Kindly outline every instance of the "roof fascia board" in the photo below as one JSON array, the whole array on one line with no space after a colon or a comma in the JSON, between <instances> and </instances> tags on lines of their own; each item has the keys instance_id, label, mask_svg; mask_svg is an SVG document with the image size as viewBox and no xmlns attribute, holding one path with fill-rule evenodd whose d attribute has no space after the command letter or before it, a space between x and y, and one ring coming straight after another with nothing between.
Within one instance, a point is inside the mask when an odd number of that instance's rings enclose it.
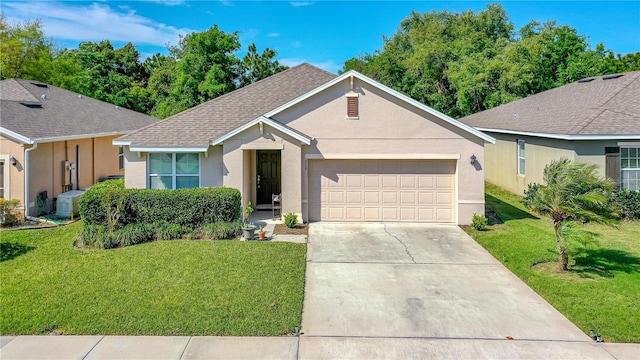
<instances>
[{"instance_id":1,"label":"roof fascia board","mask_svg":"<svg viewBox=\"0 0 640 360\"><path fill-rule=\"evenodd\" d=\"M640 139L640 134L632 134L590 135L582 135L560 134L547 133L529 132L511 130L477 127L475 128L481 131L526 136L548 138L564 140L617 140L634 139L632 140Z\"/></svg>"},{"instance_id":2,"label":"roof fascia board","mask_svg":"<svg viewBox=\"0 0 640 360\"><path fill-rule=\"evenodd\" d=\"M40 143L44 143L62 141L76 140L83 139L102 137L111 136L122 135L122 132L111 132L107 133L82 134L70 136L51 137L47 138L40 138L35 140Z\"/></svg>"},{"instance_id":3,"label":"roof fascia board","mask_svg":"<svg viewBox=\"0 0 640 360\"><path fill-rule=\"evenodd\" d=\"M328 82L269 112L264 115L266 117L271 117L298 103L307 99L319 93L352 76L373 86L420 109L443 120L448 123L478 137L491 144L495 144L494 138L472 127L462 123L413 99L374 80L354 70L350 70Z\"/></svg>"},{"instance_id":4,"label":"roof fascia board","mask_svg":"<svg viewBox=\"0 0 640 360\"><path fill-rule=\"evenodd\" d=\"M266 124L298 140L305 145L310 145L311 139L292 131L286 127L264 116L261 116L237 128L218 138L211 141L209 144L213 146L222 144L226 140L260 123Z\"/></svg>"},{"instance_id":5,"label":"roof fascia board","mask_svg":"<svg viewBox=\"0 0 640 360\"><path fill-rule=\"evenodd\" d=\"M3 127L0 127L0 134L5 136L22 144L32 144L35 142L34 140L17 133Z\"/></svg>"},{"instance_id":6,"label":"roof fascia board","mask_svg":"<svg viewBox=\"0 0 640 360\"><path fill-rule=\"evenodd\" d=\"M209 147L161 147L139 146L130 146L129 150L133 152L158 153L186 153L207 152Z\"/></svg>"},{"instance_id":7,"label":"roof fascia board","mask_svg":"<svg viewBox=\"0 0 640 360\"><path fill-rule=\"evenodd\" d=\"M120 140L120 138L116 139L115 138L112 142L112 145L119 146L127 146L131 145L132 141L130 140Z\"/></svg>"}]
</instances>

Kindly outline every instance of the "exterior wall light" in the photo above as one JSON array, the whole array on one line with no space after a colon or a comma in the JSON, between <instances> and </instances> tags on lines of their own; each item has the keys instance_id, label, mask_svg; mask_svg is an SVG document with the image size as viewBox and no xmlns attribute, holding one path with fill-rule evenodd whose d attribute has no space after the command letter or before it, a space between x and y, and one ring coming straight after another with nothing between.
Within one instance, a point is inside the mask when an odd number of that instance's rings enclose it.
<instances>
[{"instance_id":1,"label":"exterior wall light","mask_svg":"<svg viewBox=\"0 0 640 360\"><path fill-rule=\"evenodd\" d=\"M474 153L470 158L470 161L471 165L475 165L475 164L477 160L477 158Z\"/></svg>"},{"instance_id":2,"label":"exterior wall light","mask_svg":"<svg viewBox=\"0 0 640 360\"><path fill-rule=\"evenodd\" d=\"M10 156L10 158L9 159L12 166L16 166L17 165L17 161L15 157L14 156Z\"/></svg>"}]
</instances>

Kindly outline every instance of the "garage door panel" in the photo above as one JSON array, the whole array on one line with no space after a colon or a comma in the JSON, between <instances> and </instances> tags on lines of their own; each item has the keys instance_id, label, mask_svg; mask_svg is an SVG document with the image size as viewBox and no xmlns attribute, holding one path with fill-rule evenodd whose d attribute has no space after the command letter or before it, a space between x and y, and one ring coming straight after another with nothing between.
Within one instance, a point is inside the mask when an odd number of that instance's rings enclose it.
<instances>
[{"instance_id":1,"label":"garage door panel","mask_svg":"<svg viewBox=\"0 0 640 360\"><path fill-rule=\"evenodd\" d=\"M416 176L414 175L401 175L400 178L400 187L403 189L414 189L416 186Z\"/></svg>"},{"instance_id":2,"label":"garage door panel","mask_svg":"<svg viewBox=\"0 0 640 360\"><path fill-rule=\"evenodd\" d=\"M403 191L401 192L400 193L400 202L402 205L411 204L416 204L416 198L418 194L414 192Z\"/></svg>"},{"instance_id":3,"label":"garage door panel","mask_svg":"<svg viewBox=\"0 0 640 360\"><path fill-rule=\"evenodd\" d=\"M382 175L382 187L385 188L394 188L394 189L398 187L397 175Z\"/></svg>"},{"instance_id":4,"label":"garage door panel","mask_svg":"<svg viewBox=\"0 0 640 360\"><path fill-rule=\"evenodd\" d=\"M434 192L425 192L422 191L418 192L418 204L421 205L430 205L434 204Z\"/></svg>"},{"instance_id":5,"label":"garage door panel","mask_svg":"<svg viewBox=\"0 0 640 360\"><path fill-rule=\"evenodd\" d=\"M362 218L362 208L360 207L347 207L346 210L346 220L356 221L360 221Z\"/></svg>"},{"instance_id":6,"label":"garage door panel","mask_svg":"<svg viewBox=\"0 0 640 360\"><path fill-rule=\"evenodd\" d=\"M434 187L434 176L430 175L419 175L418 180L418 184L419 188L424 189L433 189Z\"/></svg>"},{"instance_id":7,"label":"garage door panel","mask_svg":"<svg viewBox=\"0 0 640 360\"><path fill-rule=\"evenodd\" d=\"M398 193L395 191L382 191L382 204L389 205L394 205L398 203Z\"/></svg>"},{"instance_id":8,"label":"garage door panel","mask_svg":"<svg viewBox=\"0 0 640 360\"><path fill-rule=\"evenodd\" d=\"M362 204L363 201L362 196L362 192L360 191L347 191L346 194L346 203L349 204Z\"/></svg>"},{"instance_id":9,"label":"garage door panel","mask_svg":"<svg viewBox=\"0 0 640 360\"><path fill-rule=\"evenodd\" d=\"M313 160L309 162L309 187L310 197L309 212L311 220L354 221L411 221L434 222L455 222L455 161L398 160Z\"/></svg>"},{"instance_id":10,"label":"garage door panel","mask_svg":"<svg viewBox=\"0 0 640 360\"><path fill-rule=\"evenodd\" d=\"M381 209L378 207L365 207L364 210L364 215L363 220L366 221L379 221L381 217Z\"/></svg>"},{"instance_id":11,"label":"garage door panel","mask_svg":"<svg viewBox=\"0 0 640 360\"><path fill-rule=\"evenodd\" d=\"M351 188L361 188L363 184L363 182L362 175L356 174L358 175L347 175L345 176L346 180L346 187Z\"/></svg>"},{"instance_id":12,"label":"garage door panel","mask_svg":"<svg viewBox=\"0 0 640 360\"><path fill-rule=\"evenodd\" d=\"M400 208L400 220L405 220L414 221L416 218L417 209L413 208L409 208L403 207L404 208Z\"/></svg>"},{"instance_id":13,"label":"garage door panel","mask_svg":"<svg viewBox=\"0 0 640 360\"><path fill-rule=\"evenodd\" d=\"M453 187L452 177L450 176L442 176L442 175L436 177L436 185L437 189L452 189Z\"/></svg>"},{"instance_id":14,"label":"garage door panel","mask_svg":"<svg viewBox=\"0 0 640 360\"><path fill-rule=\"evenodd\" d=\"M437 199L436 203L439 205L451 205L453 202L453 193L438 192L437 194L436 192L436 199Z\"/></svg>"},{"instance_id":15,"label":"garage door panel","mask_svg":"<svg viewBox=\"0 0 640 360\"><path fill-rule=\"evenodd\" d=\"M380 177L377 175L364 175L364 182L365 188L369 189L372 188L379 188L381 183L380 181L381 181Z\"/></svg>"},{"instance_id":16,"label":"garage door panel","mask_svg":"<svg viewBox=\"0 0 640 360\"><path fill-rule=\"evenodd\" d=\"M383 207L382 210L382 220L385 221L397 221L398 219L398 208L396 207Z\"/></svg>"},{"instance_id":17,"label":"garage door panel","mask_svg":"<svg viewBox=\"0 0 640 360\"><path fill-rule=\"evenodd\" d=\"M434 213L434 209L432 208L419 208L418 211L418 221L430 222L434 222L435 220Z\"/></svg>"},{"instance_id":18,"label":"garage door panel","mask_svg":"<svg viewBox=\"0 0 640 360\"><path fill-rule=\"evenodd\" d=\"M340 220L345 219L345 215L344 208L342 207L338 207L328 206L327 209L327 218L330 220Z\"/></svg>"}]
</instances>

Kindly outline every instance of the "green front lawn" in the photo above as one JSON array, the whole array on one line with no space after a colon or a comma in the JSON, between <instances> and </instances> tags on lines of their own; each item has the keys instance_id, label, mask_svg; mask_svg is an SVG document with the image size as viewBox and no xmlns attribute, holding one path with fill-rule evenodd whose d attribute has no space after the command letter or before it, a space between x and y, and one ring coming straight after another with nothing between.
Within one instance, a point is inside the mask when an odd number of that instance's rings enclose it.
<instances>
[{"instance_id":1,"label":"green front lawn","mask_svg":"<svg viewBox=\"0 0 640 360\"><path fill-rule=\"evenodd\" d=\"M57 328L68 334L189 335L284 335L300 325L304 287L305 256L306 248L304 244L260 242L189 240L160 241L110 250L82 250L73 247L73 239L83 224L78 223L65 227L40 230L5 231L0 234L0 334L43 334Z\"/></svg>"},{"instance_id":2,"label":"green front lawn","mask_svg":"<svg viewBox=\"0 0 640 360\"><path fill-rule=\"evenodd\" d=\"M520 202L520 198L488 183L486 189L486 202L503 222L490 226L488 231L477 232L471 229L469 233L495 257L586 333L591 329L603 335L605 341L620 342L640 342L640 222L623 222L616 228L591 224L586 227L600 235L594 244L578 247L572 259L572 270L564 273L557 272L557 256L552 225L547 218L537 218L526 211Z\"/></svg>"}]
</instances>

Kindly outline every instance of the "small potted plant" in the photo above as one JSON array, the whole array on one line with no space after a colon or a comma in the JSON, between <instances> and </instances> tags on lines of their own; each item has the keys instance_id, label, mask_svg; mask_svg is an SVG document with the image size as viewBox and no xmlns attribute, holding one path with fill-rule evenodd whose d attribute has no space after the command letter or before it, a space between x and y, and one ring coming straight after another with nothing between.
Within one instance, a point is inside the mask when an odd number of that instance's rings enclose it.
<instances>
[{"instance_id":1,"label":"small potted plant","mask_svg":"<svg viewBox=\"0 0 640 360\"><path fill-rule=\"evenodd\" d=\"M252 207L251 201L250 203L249 201L243 210L243 220L244 220L242 229L243 233L243 236L245 240L250 240L254 238L255 234L255 227L254 225L250 223L250 217L251 213L255 210Z\"/></svg>"},{"instance_id":2,"label":"small potted plant","mask_svg":"<svg viewBox=\"0 0 640 360\"><path fill-rule=\"evenodd\" d=\"M258 233L259 239L264 240L266 237L266 233L264 229L264 226L260 226Z\"/></svg>"}]
</instances>

